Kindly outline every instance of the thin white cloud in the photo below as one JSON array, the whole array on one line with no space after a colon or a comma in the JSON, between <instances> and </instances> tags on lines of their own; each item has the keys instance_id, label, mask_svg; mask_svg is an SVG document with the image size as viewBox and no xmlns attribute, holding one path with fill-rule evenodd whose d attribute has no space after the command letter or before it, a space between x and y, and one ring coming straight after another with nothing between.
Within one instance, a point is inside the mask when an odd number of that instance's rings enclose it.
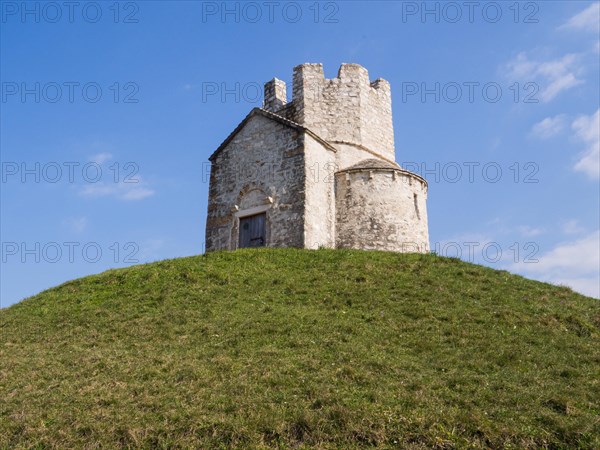
<instances>
[{"instance_id":1,"label":"thin white cloud","mask_svg":"<svg viewBox=\"0 0 600 450\"><path fill-rule=\"evenodd\" d=\"M574 234L578 234L586 230L581 226L579 224L578 220L573 219L568 221L563 224L562 229L563 233L570 235Z\"/></svg>"},{"instance_id":2,"label":"thin white cloud","mask_svg":"<svg viewBox=\"0 0 600 450\"><path fill-rule=\"evenodd\" d=\"M90 159L90 161L98 164L101 165L105 162L113 158L112 154L107 152L103 152L93 155Z\"/></svg>"},{"instance_id":3,"label":"thin white cloud","mask_svg":"<svg viewBox=\"0 0 600 450\"><path fill-rule=\"evenodd\" d=\"M517 229L520 234L521 235L525 237L532 237L537 236L543 234L545 230L542 228L538 228L525 225L521 226L518 226Z\"/></svg>"},{"instance_id":4,"label":"thin white cloud","mask_svg":"<svg viewBox=\"0 0 600 450\"><path fill-rule=\"evenodd\" d=\"M131 201L141 200L154 195L155 191L146 185L145 182L139 177L139 182L135 183L121 182L115 183L99 182L83 186L78 193L85 197L93 198L106 197L113 197L120 200Z\"/></svg>"},{"instance_id":5,"label":"thin white cloud","mask_svg":"<svg viewBox=\"0 0 600 450\"><path fill-rule=\"evenodd\" d=\"M564 91L583 83L583 81L577 79L573 73L566 73L558 75L554 78L551 78L551 81L547 87L541 91L541 101L547 102L551 100L557 96L560 92Z\"/></svg>"},{"instance_id":6,"label":"thin white cloud","mask_svg":"<svg viewBox=\"0 0 600 450\"><path fill-rule=\"evenodd\" d=\"M125 200L140 200L151 196L155 194L155 191L151 189L140 187L128 190L120 197Z\"/></svg>"},{"instance_id":7,"label":"thin white cloud","mask_svg":"<svg viewBox=\"0 0 600 450\"><path fill-rule=\"evenodd\" d=\"M525 52L521 52L511 61L507 63L505 68L507 77L526 83L535 83L540 90L536 97L543 102L549 102L562 92L570 89L584 82L578 77L583 70L580 55L574 54L567 54L560 58L551 60L543 61L530 59Z\"/></svg>"},{"instance_id":8,"label":"thin white cloud","mask_svg":"<svg viewBox=\"0 0 600 450\"><path fill-rule=\"evenodd\" d=\"M71 232L78 233L82 233L87 228L88 224L88 219L85 217L71 217L64 220L63 223Z\"/></svg>"},{"instance_id":9,"label":"thin white cloud","mask_svg":"<svg viewBox=\"0 0 600 450\"><path fill-rule=\"evenodd\" d=\"M558 28L561 29L596 32L600 32L600 2L594 2L585 9L573 16L565 23Z\"/></svg>"},{"instance_id":10,"label":"thin white cloud","mask_svg":"<svg viewBox=\"0 0 600 450\"><path fill-rule=\"evenodd\" d=\"M540 280L557 284L565 284L577 291L590 296L600 298L600 229L574 241L564 242L557 245L552 249L536 257L538 262L522 262L510 264L509 269Z\"/></svg>"},{"instance_id":11,"label":"thin white cloud","mask_svg":"<svg viewBox=\"0 0 600 450\"><path fill-rule=\"evenodd\" d=\"M565 114L560 114L553 117L548 117L537 123L532 126L531 133L532 135L540 139L547 139L557 135L564 129L565 125Z\"/></svg>"},{"instance_id":12,"label":"thin white cloud","mask_svg":"<svg viewBox=\"0 0 600 450\"><path fill-rule=\"evenodd\" d=\"M580 171L584 173L591 178L596 179L600 177L600 107L593 115L583 115L574 120L572 124L572 128L575 133L575 137L585 145L585 149L580 156L575 166L575 170Z\"/></svg>"},{"instance_id":13,"label":"thin white cloud","mask_svg":"<svg viewBox=\"0 0 600 450\"><path fill-rule=\"evenodd\" d=\"M91 198L111 197L125 201L135 201L144 199L152 196L156 193L154 189L136 173L129 175L125 170L119 174L118 181L112 181L115 177L115 173L108 169L101 169L99 172L100 178L94 182L87 182L86 184L77 186L78 194L84 197ZM89 157L90 161L102 165L113 159L113 154L108 152L101 152Z\"/></svg>"}]
</instances>

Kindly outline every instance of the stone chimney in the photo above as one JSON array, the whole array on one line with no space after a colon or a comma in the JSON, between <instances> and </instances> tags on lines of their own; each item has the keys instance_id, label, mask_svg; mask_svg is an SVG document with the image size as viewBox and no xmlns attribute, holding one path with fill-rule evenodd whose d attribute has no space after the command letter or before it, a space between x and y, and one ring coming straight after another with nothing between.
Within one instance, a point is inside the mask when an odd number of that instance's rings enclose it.
<instances>
[{"instance_id":1,"label":"stone chimney","mask_svg":"<svg viewBox=\"0 0 600 450\"><path fill-rule=\"evenodd\" d=\"M286 89L286 84L284 81L274 78L264 84L264 99L263 108L271 112L275 112L282 108L287 102Z\"/></svg>"}]
</instances>

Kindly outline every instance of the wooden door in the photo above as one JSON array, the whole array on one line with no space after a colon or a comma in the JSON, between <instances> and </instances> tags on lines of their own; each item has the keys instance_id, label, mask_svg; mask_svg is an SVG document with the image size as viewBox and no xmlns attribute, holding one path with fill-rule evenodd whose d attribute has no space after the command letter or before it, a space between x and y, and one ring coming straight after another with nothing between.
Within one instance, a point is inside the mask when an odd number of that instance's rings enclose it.
<instances>
[{"instance_id":1,"label":"wooden door","mask_svg":"<svg viewBox=\"0 0 600 450\"><path fill-rule=\"evenodd\" d=\"M246 217L240 218L239 235L239 248L256 247L261 247L266 245L266 235L265 230L266 214L264 213Z\"/></svg>"}]
</instances>

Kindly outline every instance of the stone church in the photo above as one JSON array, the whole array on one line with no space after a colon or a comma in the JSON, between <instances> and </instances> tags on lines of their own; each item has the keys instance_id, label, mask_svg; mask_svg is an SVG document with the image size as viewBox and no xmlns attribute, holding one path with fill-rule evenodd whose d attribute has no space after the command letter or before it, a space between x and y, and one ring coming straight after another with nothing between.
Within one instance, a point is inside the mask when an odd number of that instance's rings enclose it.
<instances>
[{"instance_id":1,"label":"stone church","mask_svg":"<svg viewBox=\"0 0 600 450\"><path fill-rule=\"evenodd\" d=\"M390 84L381 78L371 82L367 70L358 64L342 64L336 78L325 79L322 64L303 64L294 68L291 102L287 101L286 83L275 78L264 85L264 107L253 109L209 158L211 167L206 235L206 251L251 247L348 248L405 252L429 252L429 242L426 202L428 186L423 178L400 167L395 161Z\"/></svg>"}]
</instances>

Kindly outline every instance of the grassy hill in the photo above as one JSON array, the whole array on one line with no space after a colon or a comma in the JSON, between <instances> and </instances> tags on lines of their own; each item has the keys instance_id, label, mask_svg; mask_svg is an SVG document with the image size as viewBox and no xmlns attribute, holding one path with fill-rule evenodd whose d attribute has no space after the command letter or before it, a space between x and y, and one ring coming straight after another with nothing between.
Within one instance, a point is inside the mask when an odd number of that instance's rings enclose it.
<instances>
[{"instance_id":1,"label":"grassy hill","mask_svg":"<svg viewBox=\"0 0 600 450\"><path fill-rule=\"evenodd\" d=\"M217 253L119 269L65 283L0 312L0 448L362 448L370 446L412 448L512 447L517 448L600 448L600 302L558 287L453 259L427 255L331 250L264 249Z\"/></svg>"}]
</instances>

